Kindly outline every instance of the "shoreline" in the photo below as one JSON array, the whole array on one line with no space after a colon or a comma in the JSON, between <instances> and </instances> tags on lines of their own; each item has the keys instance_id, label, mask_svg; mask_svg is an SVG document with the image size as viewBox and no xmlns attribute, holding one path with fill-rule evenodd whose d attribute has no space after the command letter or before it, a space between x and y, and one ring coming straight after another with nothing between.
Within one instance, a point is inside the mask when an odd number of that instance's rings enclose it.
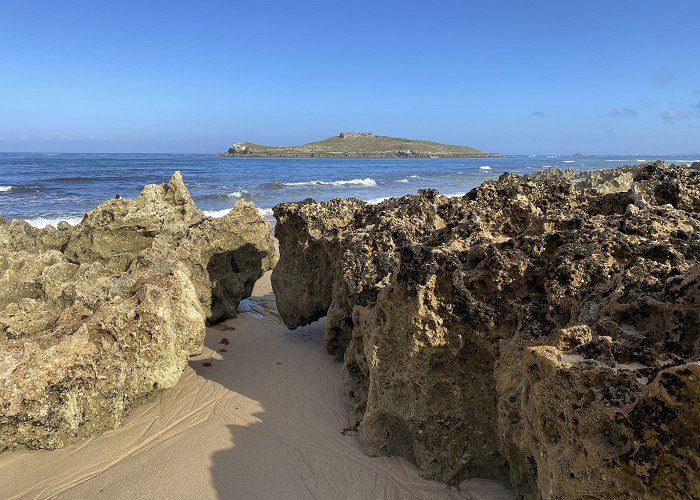
<instances>
[{"instance_id":1,"label":"shoreline","mask_svg":"<svg viewBox=\"0 0 700 500\"><path fill-rule=\"evenodd\" d=\"M583 159L575 164L553 159L534 160L528 157L485 159L481 158L435 159L291 158L258 157L240 160L205 155L194 159L186 155L141 157L136 163L119 156L98 157L69 155L61 158L49 157L40 161L41 167L38 171L2 177L0 185L12 188L0 192L0 218L26 220L36 227L55 226L61 219L77 223L87 211L118 194L128 198L137 197L144 183L158 183L167 179L175 166L182 170L197 205L209 215L224 214L239 198L254 202L269 220L270 208L280 203L309 198L322 201L338 197L374 202L380 199L415 194L419 188L435 189L446 195L463 193L506 172L522 175L551 166L573 166L577 172L609 168L620 165L648 163L629 159ZM7 165L7 171L22 171L24 164L36 162L31 156L17 158ZM692 164L698 156L683 158L666 158L668 164ZM130 169L124 178L116 174L121 167ZM106 170L95 171L94 165L106 165ZM78 183L70 181L75 177Z\"/></svg>"},{"instance_id":2,"label":"shoreline","mask_svg":"<svg viewBox=\"0 0 700 500\"><path fill-rule=\"evenodd\" d=\"M637 160L637 163L624 163L620 165L603 165L589 169L576 169L572 166L567 165L559 166L547 166L530 170L525 173L515 173L520 176L530 176L551 170L569 171L573 170L576 177L602 171L612 171L620 169L632 170L641 168L643 165L654 162ZM44 228L50 226L57 227L58 223L65 221L74 226L80 223L86 212L81 215L75 214L53 217L36 216L21 218L8 218L7 221L15 219L24 221L36 228ZM373 196L381 193L368 191L372 197L357 198L368 204L376 204L391 198L398 198L409 195L415 195L415 192L407 192L383 196ZM272 215L273 206L260 206L256 205L256 210L274 227L275 221ZM209 210L203 209L204 214L213 218L220 218L233 209L233 205L226 208ZM686 165L692 170L700 170L700 160L691 160L679 162L673 165ZM453 197L463 196L477 186L465 191L455 192L449 191L439 192L440 196ZM308 181L307 185L332 185L333 182ZM480 171L502 174L509 171L495 171L491 167ZM293 197L280 203L287 203L296 201L302 197ZM283 159L278 157L249 157L253 159L269 158L274 159ZM426 188L416 182L414 186L416 190ZM610 162L622 163L627 160L603 160ZM221 154L219 155L241 158L246 156ZM352 182L339 180L339 184ZM316 201L325 201L322 197ZM251 198L237 198L237 200ZM0 220L4 219L0 213ZM404 185L408 185L407 181Z\"/></svg>"}]
</instances>

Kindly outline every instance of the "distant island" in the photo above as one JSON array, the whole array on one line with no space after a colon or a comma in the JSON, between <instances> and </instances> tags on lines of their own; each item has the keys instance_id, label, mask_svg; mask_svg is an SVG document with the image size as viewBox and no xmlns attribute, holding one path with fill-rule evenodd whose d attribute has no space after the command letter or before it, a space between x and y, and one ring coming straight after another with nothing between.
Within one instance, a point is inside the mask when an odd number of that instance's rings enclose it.
<instances>
[{"instance_id":1,"label":"distant island","mask_svg":"<svg viewBox=\"0 0 700 500\"><path fill-rule=\"evenodd\" d=\"M280 147L259 145L248 142L242 142L231 146L226 153L218 153L222 156L277 157L338 157L361 158L430 158L489 157L499 157L499 153L487 153L471 147L441 144L437 142L382 136L366 132L361 133L343 132L337 136L297 146Z\"/></svg>"}]
</instances>

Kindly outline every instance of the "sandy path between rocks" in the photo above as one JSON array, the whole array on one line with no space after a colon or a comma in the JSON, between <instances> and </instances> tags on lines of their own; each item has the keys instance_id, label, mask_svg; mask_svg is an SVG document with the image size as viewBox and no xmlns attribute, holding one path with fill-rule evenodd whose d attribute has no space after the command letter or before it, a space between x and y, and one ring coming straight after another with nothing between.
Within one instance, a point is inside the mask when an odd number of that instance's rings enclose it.
<instances>
[{"instance_id":1,"label":"sandy path between rocks","mask_svg":"<svg viewBox=\"0 0 700 500\"><path fill-rule=\"evenodd\" d=\"M339 363L325 353L322 323L289 332L277 316L268 274L257 283L252 299L263 308L262 320L246 313L208 330L203 354L192 359L179 384L134 411L122 428L57 451L16 451L0 455L0 498L64 498L195 499L220 498L245 499L511 499L510 493L496 482L472 479L459 492L420 478L412 464L395 457L367 457L361 453L355 433L346 433L348 400L344 393Z\"/></svg>"}]
</instances>

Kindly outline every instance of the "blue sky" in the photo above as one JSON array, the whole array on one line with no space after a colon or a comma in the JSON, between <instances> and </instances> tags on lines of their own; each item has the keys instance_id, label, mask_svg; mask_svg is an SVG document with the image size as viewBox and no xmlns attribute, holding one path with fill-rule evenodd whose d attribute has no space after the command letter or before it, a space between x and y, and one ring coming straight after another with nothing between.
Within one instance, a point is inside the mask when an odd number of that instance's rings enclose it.
<instances>
[{"instance_id":1,"label":"blue sky","mask_svg":"<svg viewBox=\"0 0 700 500\"><path fill-rule=\"evenodd\" d=\"M329 1L123 1L117 2L4 0L0 9L0 151L153 152L215 152L243 140L275 145L294 144L331 136L342 130L369 131L386 135L430 139L504 153L688 153L700 151L700 0L532 1Z\"/></svg>"}]
</instances>

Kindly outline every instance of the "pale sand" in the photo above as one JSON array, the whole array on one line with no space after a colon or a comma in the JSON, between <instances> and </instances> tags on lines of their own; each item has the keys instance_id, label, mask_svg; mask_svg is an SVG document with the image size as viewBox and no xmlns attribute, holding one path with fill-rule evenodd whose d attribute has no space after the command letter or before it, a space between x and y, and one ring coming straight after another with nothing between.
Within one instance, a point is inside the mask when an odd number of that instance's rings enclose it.
<instances>
[{"instance_id":1,"label":"pale sand","mask_svg":"<svg viewBox=\"0 0 700 500\"><path fill-rule=\"evenodd\" d=\"M287 330L276 314L268 273L256 286L253 299L264 308L263 320L245 314L208 330L204 353L191 361L178 385L133 411L122 428L57 451L17 451L0 455L0 498L64 498L195 499L218 498L245 499L465 499L511 499L510 493L496 482L481 480L466 481L459 492L420 478L413 465L397 457L367 457L361 453L355 433L341 433L346 426L349 401L344 392L339 364L324 351L322 323L294 331ZM226 336L231 345L219 343ZM213 366L202 366L207 359ZM223 330L226 325L236 330Z\"/></svg>"}]
</instances>

